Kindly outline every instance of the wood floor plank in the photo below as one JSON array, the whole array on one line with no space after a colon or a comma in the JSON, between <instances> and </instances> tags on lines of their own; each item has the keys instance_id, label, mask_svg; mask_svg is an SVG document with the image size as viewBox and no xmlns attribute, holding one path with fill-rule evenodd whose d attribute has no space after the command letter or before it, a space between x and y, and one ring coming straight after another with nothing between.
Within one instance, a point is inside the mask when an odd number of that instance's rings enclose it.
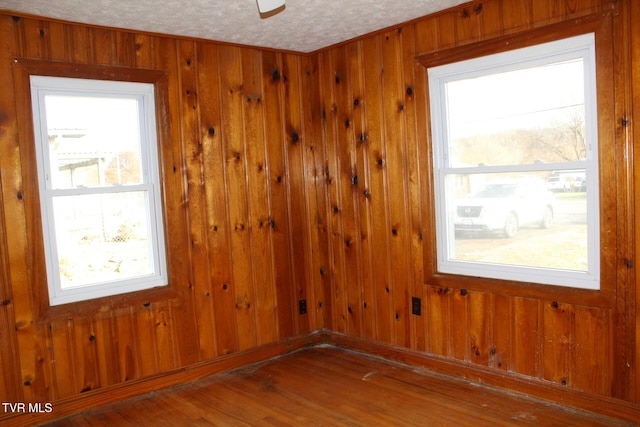
<instances>
[{"instance_id":1,"label":"wood floor plank","mask_svg":"<svg viewBox=\"0 0 640 427\"><path fill-rule=\"evenodd\" d=\"M101 408L49 424L53 427L66 426L202 426L346 426L556 426L560 425L583 426L625 426L625 422L536 400L505 391L387 361L379 358L330 346L318 346L281 357L140 398Z\"/></svg>"}]
</instances>

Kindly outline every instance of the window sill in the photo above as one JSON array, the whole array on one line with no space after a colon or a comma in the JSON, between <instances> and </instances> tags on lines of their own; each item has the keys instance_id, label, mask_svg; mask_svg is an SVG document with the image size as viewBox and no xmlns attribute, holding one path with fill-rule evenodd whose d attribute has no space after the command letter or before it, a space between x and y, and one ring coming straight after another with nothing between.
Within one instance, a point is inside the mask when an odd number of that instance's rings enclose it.
<instances>
[{"instance_id":1,"label":"window sill","mask_svg":"<svg viewBox=\"0 0 640 427\"><path fill-rule=\"evenodd\" d=\"M475 277L440 273L435 273L425 282L425 286L434 286L444 288L464 289L470 291L489 293L512 297L539 299L607 309L615 308L615 291L606 289L593 290L550 285Z\"/></svg>"},{"instance_id":2,"label":"window sill","mask_svg":"<svg viewBox=\"0 0 640 427\"><path fill-rule=\"evenodd\" d=\"M102 313L108 313L120 309L133 307L139 305L147 307L153 303L178 298L180 293L170 285L161 287L129 293L64 304L55 306L51 306L46 302L40 305L36 319L37 324L46 323L57 320L79 317L93 316ZM48 298L40 298L40 301L48 301Z\"/></svg>"}]
</instances>

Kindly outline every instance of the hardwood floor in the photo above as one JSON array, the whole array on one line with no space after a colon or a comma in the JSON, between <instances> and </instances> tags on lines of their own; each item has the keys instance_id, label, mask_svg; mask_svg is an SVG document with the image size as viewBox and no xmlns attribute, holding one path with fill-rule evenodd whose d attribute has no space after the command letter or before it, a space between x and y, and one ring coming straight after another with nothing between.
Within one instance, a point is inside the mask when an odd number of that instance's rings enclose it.
<instances>
[{"instance_id":1,"label":"hardwood floor","mask_svg":"<svg viewBox=\"0 0 640 427\"><path fill-rule=\"evenodd\" d=\"M558 406L460 380L389 362L362 354L328 346L319 346L203 380L95 410L49 424L53 426L296 426L304 425L347 426L504 426L514 425L549 426L608 426L629 425L620 421Z\"/></svg>"}]
</instances>

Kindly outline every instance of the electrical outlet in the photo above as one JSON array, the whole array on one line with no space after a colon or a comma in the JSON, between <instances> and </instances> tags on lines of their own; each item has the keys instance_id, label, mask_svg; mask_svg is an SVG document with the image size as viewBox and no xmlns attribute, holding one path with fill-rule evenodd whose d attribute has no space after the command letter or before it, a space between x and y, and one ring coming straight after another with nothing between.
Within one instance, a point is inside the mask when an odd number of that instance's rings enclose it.
<instances>
[{"instance_id":1,"label":"electrical outlet","mask_svg":"<svg viewBox=\"0 0 640 427\"><path fill-rule=\"evenodd\" d=\"M421 299L417 297L412 297L412 314L414 315L421 316Z\"/></svg>"},{"instance_id":2,"label":"electrical outlet","mask_svg":"<svg viewBox=\"0 0 640 427\"><path fill-rule=\"evenodd\" d=\"M301 300L299 300L299 314L302 315L307 313L307 303L305 299Z\"/></svg>"}]
</instances>

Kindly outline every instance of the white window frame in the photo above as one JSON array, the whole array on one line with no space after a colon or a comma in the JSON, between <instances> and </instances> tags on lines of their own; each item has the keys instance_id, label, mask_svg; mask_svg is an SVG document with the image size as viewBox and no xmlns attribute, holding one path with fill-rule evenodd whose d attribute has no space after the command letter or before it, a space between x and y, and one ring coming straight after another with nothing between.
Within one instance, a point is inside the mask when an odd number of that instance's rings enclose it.
<instances>
[{"instance_id":1,"label":"white window frame","mask_svg":"<svg viewBox=\"0 0 640 427\"><path fill-rule=\"evenodd\" d=\"M164 225L160 190L161 186L156 125L154 85L150 83L143 83L31 75L30 80L33 117L44 246L49 296L49 302L52 306L117 295L168 285L164 234ZM138 102L138 116L140 139L142 170L142 183L135 185L121 185L106 187L58 189L52 188L49 157L48 130L46 115L45 99L47 95L118 98L135 98ZM150 239L150 259L153 273L120 280L109 280L76 287L63 289L61 282L54 217L53 198L59 196L68 196L128 192L144 192L148 200L148 235Z\"/></svg>"},{"instance_id":2,"label":"white window frame","mask_svg":"<svg viewBox=\"0 0 640 427\"><path fill-rule=\"evenodd\" d=\"M428 72L434 167L436 230L437 268L438 272L478 277L597 290L600 289L600 254L598 160L595 35L590 33L569 38L463 61L428 68ZM449 131L447 113L446 83L449 82L568 60L582 57L584 62L585 104L585 127L587 147L587 155L584 161L557 163L540 163L521 165L454 167L449 163ZM548 171L579 168L587 171L587 272L457 260L453 258L454 233L448 212L454 205L446 200L445 180L448 175L462 174Z\"/></svg>"}]
</instances>

